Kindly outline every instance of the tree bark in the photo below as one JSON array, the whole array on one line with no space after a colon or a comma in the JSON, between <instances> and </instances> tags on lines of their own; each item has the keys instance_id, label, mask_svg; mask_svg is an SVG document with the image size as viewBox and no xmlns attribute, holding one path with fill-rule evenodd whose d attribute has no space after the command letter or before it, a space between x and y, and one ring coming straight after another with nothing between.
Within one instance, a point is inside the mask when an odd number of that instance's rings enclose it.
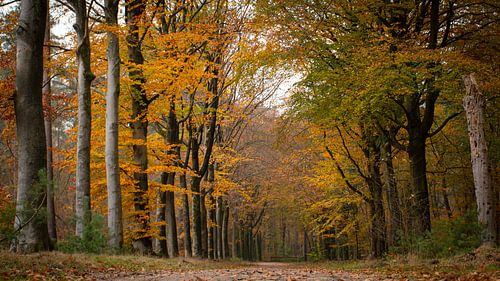
<instances>
[{"instance_id":1,"label":"tree bark","mask_svg":"<svg viewBox=\"0 0 500 281\"><path fill-rule=\"evenodd\" d=\"M78 66L77 93L78 95L78 127L76 165L76 218L76 235L83 238L91 219L90 177L91 117L91 84L95 77L91 70L91 55L86 1L69 0L76 14L76 22L73 26L76 32L78 41L76 50Z\"/></svg>"},{"instance_id":2,"label":"tree bark","mask_svg":"<svg viewBox=\"0 0 500 281\"><path fill-rule=\"evenodd\" d=\"M53 151L52 128L52 124L53 114L51 104L52 98L50 72L50 68L45 65L43 75L43 94L45 101L46 111L44 117L44 122L46 139L47 153L47 208L47 218L48 232L51 244L51 249L53 249L57 242L56 214L54 200L54 188L53 165ZM46 62L50 62L50 47L49 47L51 39L50 38L51 33L50 24L50 13L47 8L47 13L45 33L44 37L45 53L44 52ZM47 7L49 7L49 1L47 1Z\"/></svg>"},{"instance_id":3,"label":"tree bark","mask_svg":"<svg viewBox=\"0 0 500 281\"><path fill-rule=\"evenodd\" d=\"M184 219L183 217L184 223L184 249L185 257L192 257L191 229L190 216L189 197L187 193L186 193L184 194L183 195L183 211ZM181 188L188 190L187 189L186 175L184 171L184 173L180 175L180 180Z\"/></svg>"},{"instance_id":4,"label":"tree bark","mask_svg":"<svg viewBox=\"0 0 500 281\"><path fill-rule=\"evenodd\" d=\"M391 231L390 232L390 241L393 245L398 244L402 230L402 216L400 208L399 197L397 188L397 184L394 171L393 162L392 147L389 142L386 142L381 148L383 166L384 170L385 181L387 199L390 218Z\"/></svg>"},{"instance_id":5,"label":"tree bark","mask_svg":"<svg viewBox=\"0 0 500 281\"><path fill-rule=\"evenodd\" d=\"M216 253L217 259L222 259L222 249L223 245L222 234L223 214L222 197L219 196L216 201L216 238L217 236L216 243L216 249L217 249Z\"/></svg>"},{"instance_id":6,"label":"tree bark","mask_svg":"<svg viewBox=\"0 0 500 281\"><path fill-rule=\"evenodd\" d=\"M207 210L205 200L206 202L206 193L204 188L201 189L200 204L201 226L201 230L202 238L201 242L202 248L202 257L204 258L208 258L208 237Z\"/></svg>"},{"instance_id":7,"label":"tree bark","mask_svg":"<svg viewBox=\"0 0 500 281\"><path fill-rule=\"evenodd\" d=\"M105 147L106 169L106 174L108 198L108 246L112 249L116 250L121 248L123 243L122 207L118 147L118 138L119 122L118 117L120 85L120 69L119 40L117 35L111 31L107 31L108 43L107 55L108 63L106 105L106 143ZM105 0L105 9L106 21L109 26L117 26L118 22L118 0Z\"/></svg>"},{"instance_id":8,"label":"tree bark","mask_svg":"<svg viewBox=\"0 0 500 281\"><path fill-rule=\"evenodd\" d=\"M228 238L229 232L229 207L226 202L225 205L225 210L223 215L222 234L222 259L226 259L229 258L229 236Z\"/></svg>"},{"instance_id":9,"label":"tree bark","mask_svg":"<svg viewBox=\"0 0 500 281\"><path fill-rule=\"evenodd\" d=\"M415 94L407 98L407 119L408 123L407 128L409 142L407 149L410 162L410 171L412 191L410 197L410 221L412 230L418 235L431 230L431 226L430 207L428 185L426 171L426 140L431 127L434 113L434 105L438 95L432 93L428 93L424 117L426 120L422 121L420 115L420 99L419 94Z\"/></svg>"},{"instance_id":10,"label":"tree bark","mask_svg":"<svg viewBox=\"0 0 500 281\"><path fill-rule=\"evenodd\" d=\"M482 235L482 244L486 246L494 247L497 241L496 216L496 206L494 190L491 184L491 176L488 167L488 149L485 135L484 124L484 114L485 100L473 73L462 77L466 88L466 94L463 100L463 106L466 112L470 143L472 167L477 205L479 223L484 227Z\"/></svg>"},{"instance_id":11,"label":"tree bark","mask_svg":"<svg viewBox=\"0 0 500 281\"><path fill-rule=\"evenodd\" d=\"M42 100L43 66L43 47L47 13L47 0L21 0L18 26L16 31L17 35L16 44L17 51L16 64L16 93L14 103L16 119L16 128L18 144L18 179L15 228L18 232L17 239L13 245L14 250L21 253L27 253L49 249L49 239L46 218L43 217L46 200L45 174L47 153Z\"/></svg>"},{"instance_id":12,"label":"tree bark","mask_svg":"<svg viewBox=\"0 0 500 281\"><path fill-rule=\"evenodd\" d=\"M167 192L160 190L159 194L159 198L160 202L157 208L157 221L159 225L159 247L158 254L164 257L168 257L167 238L166 212ZM165 173L161 173L161 184L168 184L169 180L168 178L168 174L164 172Z\"/></svg>"},{"instance_id":13,"label":"tree bark","mask_svg":"<svg viewBox=\"0 0 500 281\"><path fill-rule=\"evenodd\" d=\"M169 188L174 186L175 182L175 172L166 173L167 181L166 183L170 186L165 192L166 203L165 208L166 215L167 241L167 246L169 253L169 257L173 258L179 256L177 236L177 227L175 211L175 193ZM167 154L173 156L178 155L176 146L178 143L179 127L175 111L175 102L172 97L170 104L167 128L167 133L165 137L166 143L169 146ZM172 166L178 166L178 159L176 159Z\"/></svg>"},{"instance_id":14,"label":"tree bark","mask_svg":"<svg viewBox=\"0 0 500 281\"><path fill-rule=\"evenodd\" d=\"M134 204L134 208L137 213L135 221L138 226L133 242L133 246L135 250L143 254L148 254L152 252L152 242L150 234L150 211L148 205L148 175L144 172L148 169L147 148L147 132L148 122L146 117L148 105L148 100L144 89L145 79L143 74L142 67L144 60L142 52L142 43L139 36L139 24L144 13L146 2L138 0L128 1L125 7L126 19L128 28L127 43L129 65L128 68L129 76L132 81L131 89L132 105L131 126L133 138L137 143L132 146L133 152L133 160L139 171L132 174L135 181Z\"/></svg>"}]
</instances>

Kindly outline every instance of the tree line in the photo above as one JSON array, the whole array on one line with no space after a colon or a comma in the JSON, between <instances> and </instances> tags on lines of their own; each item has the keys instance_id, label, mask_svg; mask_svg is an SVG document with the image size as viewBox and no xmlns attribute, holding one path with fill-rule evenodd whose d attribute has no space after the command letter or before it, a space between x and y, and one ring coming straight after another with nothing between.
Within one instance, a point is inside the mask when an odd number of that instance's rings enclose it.
<instances>
[{"instance_id":1,"label":"tree line","mask_svg":"<svg viewBox=\"0 0 500 281\"><path fill-rule=\"evenodd\" d=\"M498 144L497 76L498 5L492 1L423 0L419 1L333 1L125 0L81 1L71 0L2 1L0 73L2 136L2 152L5 205L15 201L15 211L7 222L13 225L1 239L14 251L23 253L60 248L72 236L80 243L97 243L94 230L98 216L106 216L106 248L115 253L131 247L136 253L173 257L264 259L283 259L384 257L389 251L411 251L413 243L431 235L443 221L453 221L476 209L482 245L493 246L498 242ZM298 76L282 109L277 109L275 98ZM66 22L72 22L62 36L54 33Z\"/></svg>"}]
</instances>

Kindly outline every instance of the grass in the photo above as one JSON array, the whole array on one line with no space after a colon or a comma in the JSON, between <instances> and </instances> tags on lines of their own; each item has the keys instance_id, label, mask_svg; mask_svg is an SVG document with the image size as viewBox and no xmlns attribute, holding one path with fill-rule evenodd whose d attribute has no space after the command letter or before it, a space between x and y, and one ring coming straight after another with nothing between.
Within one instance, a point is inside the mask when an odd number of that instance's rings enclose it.
<instances>
[{"instance_id":1,"label":"grass","mask_svg":"<svg viewBox=\"0 0 500 281\"><path fill-rule=\"evenodd\" d=\"M323 268L334 271L341 271L371 273L375 274L381 277L398 277L404 280L500 280L500 253L499 249L485 248L480 248L475 251L461 255L447 258L435 259L424 259L420 258L415 255L398 255L390 256L380 260L336 261L313 263L307 266Z\"/></svg>"},{"instance_id":2,"label":"grass","mask_svg":"<svg viewBox=\"0 0 500 281\"><path fill-rule=\"evenodd\" d=\"M198 270L224 268L234 268L246 265L240 262L217 262L205 260L189 259L178 258L170 259L143 256L123 255L72 254L67 254L59 252L47 252L25 255L20 255L4 251L0 253L0 280L45 280L49 279L56 280L89 279L93 279L97 276L101 278L112 277L122 272L153 272L169 270L174 271Z\"/></svg>"}]
</instances>

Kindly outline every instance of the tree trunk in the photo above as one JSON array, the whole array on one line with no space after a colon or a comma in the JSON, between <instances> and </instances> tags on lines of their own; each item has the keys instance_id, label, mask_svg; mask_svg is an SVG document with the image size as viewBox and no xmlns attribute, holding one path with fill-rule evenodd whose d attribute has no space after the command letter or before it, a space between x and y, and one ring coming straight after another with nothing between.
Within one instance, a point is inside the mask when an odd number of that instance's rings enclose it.
<instances>
[{"instance_id":1,"label":"tree trunk","mask_svg":"<svg viewBox=\"0 0 500 281\"><path fill-rule=\"evenodd\" d=\"M46 139L47 155L47 163L46 167L47 171L47 218L48 232L51 244L51 249L53 249L57 242L56 217L54 199L54 189L53 166L53 152L52 129L52 124L53 114L51 104L52 98L50 72L50 68L46 66L43 73L43 95L45 98L45 103L46 109L44 122ZM45 46L45 61L50 62L50 41L51 30L50 26L50 13L47 8L47 13L44 44ZM48 8L50 6L49 1L47 1Z\"/></svg>"},{"instance_id":2,"label":"tree trunk","mask_svg":"<svg viewBox=\"0 0 500 281\"><path fill-rule=\"evenodd\" d=\"M308 251L307 246L308 236L306 228L304 226L303 233L303 260L306 261L308 260Z\"/></svg>"},{"instance_id":3,"label":"tree trunk","mask_svg":"<svg viewBox=\"0 0 500 281\"><path fill-rule=\"evenodd\" d=\"M227 203L225 203L226 207L223 216L222 235L222 259L227 259L229 256L229 241L228 237L229 231L228 232L229 224L229 206L227 206Z\"/></svg>"},{"instance_id":4,"label":"tree trunk","mask_svg":"<svg viewBox=\"0 0 500 281\"><path fill-rule=\"evenodd\" d=\"M399 199L393 164L392 146L387 141L382 147L381 151L384 171L387 200L389 209L391 230L390 235L390 242L394 245L399 242L402 229L402 216L400 208Z\"/></svg>"},{"instance_id":5,"label":"tree trunk","mask_svg":"<svg viewBox=\"0 0 500 281\"><path fill-rule=\"evenodd\" d=\"M168 256L167 239L167 235L166 231L167 227L166 222L166 208L165 208L167 200L167 192L160 190L159 195L159 205L157 208L157 221L159 225L159 247L158 254L161 256L166 257ZM161 184L168 184L168 174L164 172L165 173L161 173Z\"/></svg>"},{"instance_id":6,"label":"tree trunk","mask_svg":"<svg viewBox=\"0 0 500 281\"><path fill-rule=\"evenodd\" d=\"M165 211L166 209L167 231L167 245L169 257L173 258L179 256L177 236L177 227L175 211L175 195L173 191L166 191L166 206ZM168 178L168 185L174 185L175 173L169 173Z\"/></svg>"},{"instance_id":7,"label":"tree trunk","mask_svg":"<svg viewBox=\"0 0 500 281\"><path fill-rule=\"evenodd\" d=\"M238 234L237 219L233 214L232 227L232 239L231 251L231 255L232 259L235 259L239 257L238 252Z\"/></svg>"},{"instance_id":8,"label":"tree trunk","mask_svg":"<svg viewBox=\"0 0 500 281\"><path fill-rule=\"evenodd\" d=\"M183 195L183 211L184 219L183 217L184 223L184 249L185 257L192 257L191 229L190 216L189 197L187 193L186 193L184 194ZM185 172L180 175L180 182L181 188L186 189L187 192L187 188L186 175Z\"/></svg>"},{"instance_id":9,"label":"tree trunk","mask_svg":"<svg viewBox=\"0 0 500 281\"><path fill-rule=\"evenodd\" d=\"M431 230L431 226L430 207L428 185L426 171L426 141L430 127L432 124L432 118L428 117L431 121L425 121L431 125L425 125L420 116L420 99L418 93L407 98L407 116L408 122L407 129L409 141L407 151L410 162L410 167L411 185L412 189L410 197L410 220L411 228L415 234L419 235ZM425 116L434 115L433 111L434 103L427 102L426 105L426 111ZM431 96L427 99L433 99ZM433 100L437 99L436 95Z\"/></svg>"},{"instance_id":10,"label":"tree trunk","mask_svg":"<svg viewBox=\"0 0 500 281\"><path fill-rule=\"evenodd\" d=\"M165 208L166 214L167 241L167 245L169 253L169 257L173 258L178 256L177 225L175 211L175 195L172 190L166 189L166 204ZM172 97L170 104L167 128L167 133L165 139L166 143L169 147L167 154L173 156L179 155L177 154L176 147L171 147L178 144L179 127L175 111L175 102ZM167 173L167 184L170 186L174 186L175 182L175 172ZM172 165L177 166L177 158Z\"/></svg>"},{"instance_id":11,"label":"tree trunk","mask_svg":"<svg viewBox=\"0 0 500 281\"><path fill-rule=\"evenodd\" d=\"M191 187L191 191L193 192L192 197L192 205L193 227L194 231L193 236L193 256L200 258L202 257L202 235L201 228L202 230L201 223L202 223L200 205L201 207L200 192L200 186L201 178L197 176L192 176ZM193 147L193 156L198 153Z\"/></svg>"},{"instance_id":12,"label":"tree trunk","mask_svg":"<svg viewBox=\"0 0 500 281\"><path fill-rule=\"evenodd\" d=\"M76 53L77 53L78 69L77 89L78 99L78 127L76 165L76 206L75 210L76 222L76 235L83 239L91 219L90 177L91 117L91 84L95 77L91 70L91 58L88 21L86 1L80 1L72 0L71 2L76 15L76 22L73 26L76 32L78 41Z\"/></svg>"},{"instance_id":13,"label":"tree trunk","mask_svg":"<svg viewBox=\"0 0 500 281\"><path fill-rule=\"evenodd\" d=\"M223 210L222 201L222 197L219 196L216 201L216 238L217 236L216 243L216 249L217 249L216 253L217 259L222 259L222 246L223 248L222 238Z\"/></svg>"},{"instance_id":14,"label":"tree trunk","mask_svg":"<svg viewBox=\"0 0 500 281\"><path fill-rule=\"evenodd\" d=\"M414 137L410 137L408 156L410 160L410 172L412 184L411 204L410 215L410 220L412 223L412 228L415 232L415 234L421 234L431 229L430 207L428 187L426 172L426 160L425 137L422 137L420 132L412 132L411 135L415 134Z\"/></svg>"},{"instance_id":15,"label":"tree trunk","mask_svg":"<svg viewBox=\"0 0 500 281\"><path fill-rule=\"evenodd\" d=\"M442 190L443 199L445 207L447 214L448 219L450 219L453 217L453 213L451 207L448 195L448 190L446 182L446 175L443 175L442 180L442 184L443 192Z\"/></svg>"},{"instance_id":16,"label":"tree trunk","mask_svg":"<svg viewBox=\"0 0 500 281\"><path fill-rule=\"evenodd\" d=\"M485 100L473 74L463 75L463 79L466 89L466 94L463 100L463 106L466 112L470 143L472 168L473 173L479 223L484 227L482 235L482 245L494 247L497 241L496 232L496 206L494 190L491 184L491 176L488 169L488 149L485 135L484 124L484 112Z\"/></svg>"},{"instance_id":17,"label":"tree trunk","mask_svg":"<svg viewBox=\"0 0 500 281\"><path fill-rule=\"evenodd\" d=\"M140 20L143 16L145 8L145 2L139 0L127 1L125 7L126 19L128 28L127 43L129 65L128 67L129 77L132 81L131 86L132 105L131 126L133 138L137 143L132 146L134 165L138 167L139 172L133 172L133 178L135 182L134 203L134 208L137 213L134 222L138 225L133 242L134 249L142 254L147 254L152 252L152 242L150 234L150 213L148 205L148 177L146 171L148 167L147 150L147 132L148 122L146 117L148 104L147 96L144 89L145 79L141 68L144 61L142 50L142 43L139 36L139 24Z\"/></svg>"},{"instance_id":18,"label":"tree trunk","mask_svg":"<svg viewBox=\"0 0 500 281\"><path fill-rule=\"evenodd\" d=\"M120 83L120 67L119 44L118 36L111 31L107 31L108 41L108 47L107 51L108 65L107 83L106 104L106 143L105 148L107 189L108 193L108 246L112 249L120 249L123 243L122 208L119 162L118 147L118 132L119 122L118 118ZM117 26L118 18L118 0L105 0L105 6L106 21L109 26Z\"/></svg>"},{"instance_id":19,"label":"tree trunk","mask_svg":"<svg viewBox=\"0 0 500 281\"><path fill-rule=\"evenodd\" d=\"M49 249L49 239L46 218L43 217L46 200L45 172L46 166L46 141L45 137L42 98L43 68L43 46L47 13L47 0L21 0L19 23L16 31L17 35L16 44L17 51L16 64L16 92L14 105L16 118L16 128L18 144L18 179L15 228L18 232L17 240L13 245L16 251L22 253L27 253Z\"/></svg>"},{"instance_id":20,"label":"tree trunk","mask_svg":"<svg viewBox=\"0 0 500 281\"><path fill-rule=\"evenodd\" d=\"M206 202L205 204L206 198L206 193L204 188L201 189L200 204L201 228L201 232L202 238L201 236L202 256L204 258L208 258L208 230L207 215Z\"/></svg>"},{"instance_id":21,"label":"tree trunk","mask_svg":"<svg viewBox=\"0 0 500 281\"><path fill-rule=\"evenodd\" d=\"M215 228L214 223L215 225L216 217L216 213L214 208L210 208L208 211L208 216L210 221L210 225L208 228L208 239L207 243L208 251L208 258L212 259L216 259L216 244L217 244L216 240L217 240ZM208 199L210 203L210 205L214 206L215 204L215 200L213 196L209 195Z\"/></svg>"}]
</instances>

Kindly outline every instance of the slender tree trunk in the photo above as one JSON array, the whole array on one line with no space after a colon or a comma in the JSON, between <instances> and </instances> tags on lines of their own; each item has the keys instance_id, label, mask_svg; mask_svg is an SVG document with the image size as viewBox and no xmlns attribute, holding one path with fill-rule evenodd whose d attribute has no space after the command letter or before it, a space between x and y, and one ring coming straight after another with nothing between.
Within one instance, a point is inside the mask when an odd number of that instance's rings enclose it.
<instances>
[{"instance_id":1,"label":"slender tree trunk","mask_svg":"<svg viewBox=\"0 0 500 281\"><path fill-rule=\"evenodd\" d=\"M307 246L308 236L307 231L305 227L304 226L303 233L303 260L306 261L308 260L308 256L307 258L308 252Z\"/></svg>"},{"instance_id":2,"label":"slender tree trunk","mask_svg":"<svg viewBox=\"0 0 500 281\"><path fill-rule=\"evenodd\" d=\"M193 256L200 258L202 257L202 233L201 228L202 230L201 223L202 223L200 205L201 207L200 192L200 186L201 178L197 176L192 176L191 189L193 193L192 198L192 206L193 222L193 226L194 232L192 237L193 239ZM193 156L198 153L193 147Z\"/></svg>"},{"instance_id":3,"label":"slender tree trunk","mask_svg":"<svg viewBox=\"0 0 500 281\"><path fill-rule=\"evenodd\" d=\"M50 75L50 67L44 67L43 78L44 84L43 91L43 95L45 99L46 112L44 121L45 129L47 152L47 216L48 232L51 243L51 248L53 249L57 242L56 217L54 199L54 189L53 166L53 152L52 129L52 122L53 114L51 104L52 97ZM47 15L45 33L45 54L45 59L48 63L50 60L50 47L49 47L51 39L50 38L51 31L50 24L50 13L47 8ZM49 8L49 0L47 4Z\"/></svg>"},{"instance_id":4,"label":"slender tree trunk","mask_svg":"<svg viewBox=\"0 0 500 281\"><path fill-rule=\"evenodd\" d=\"M76 22L73 26L76 32L78 41L76 53L77 53L78 71L77 87L78 101L78 126L76 166L76 235L83 238L91 219L90 177L91 117L91 84L95 77L91 70L91 55L86 1L81 1L71 0L72 5L76 15Z\"/></svg>"},{"instance_id":5,"label":"slender tree trunk","mask_svg":"<svg viewBox=\"0 0 500 281\"><path fill-rule=\"evenodd\" d=\"M216 249L217 249L216 253L217 259L222 259L222 249L223 245L222 238L222 234L223 214L222 197L218 197L216 201L216 238L217 236L216 243Z\"/></svg>"},{"instance_id":6,"label":"slender tree trunk","mask_svg":"<svg viewBox=\"0 0 500 281\"><path fill-rule=\"evenodd\" d=\"M166 202L165 209L166 213L167 245L170 257L173 258L179 256L177 236L177 227L175 211L175 193L171 190L166 190ZM175 112L175 102L172 97L170 104L166 138L166 145L173 146L178 144L179 132L179 126ZM175 173L171 172L167 174L167 184L174 187L175 181ZM174 156L178 155L177 148L169 148L167 154ZM180 159L176 159L173 165L177 166Z\"/></svg>"},{"instance_id":7,"label":"slender tree trunk","mask_svg":"<svg viewBox=\"0 0 500 281\"><path fill-rule=\"evenodd\" d=\"M202 248L202 257L204 258L208 258L208 232L207 213L206 202L205 204L206 198L206 192L204 188L201 189L200 204L201 226L201 230L202 238L201 242Z\"/></svg>"},{"instance_id":8,"label":"slender tree trunk","mask_svg":"<svg viewBox=\"0 0 500 281\"><path fill-rule=\"evenodd\" d=\"M443 192L442 190L443 199L445 207L447 214L448 219L450 219L453 217L453 213L450 204L448 194L448 190L446 180L446 175L443 175L442 180L442 184Z\"/></svg>"},{"instance_id":9,"label":"slender tree trunk","mask_svg":"<svg viewBox=\"0 0 500 281\"><path fill-rule=\"evenodd\" d=\"M488 149L485 135L484 124L484 112L485 100L473 74L463 75L463 79L466 89L466 94L463 100L463 106L466 112L470 143L472 168L473 172L478 214L478 221L483 227L482 244L486 246L494 247L497 240L496 204L494 191L491 182L491 176L488 167Z\"/></svg>"},{"instance_id":10,"label":"slender tree trunk","mask_svg":"<svg viewBox=\"0 0 500 281\"><path fill-rule=\"evenodd\" d=\"M243 260L247 260L248 255L247 254L247 249L246 245L247 245L245 233L246 235L246 233L244 224L242 220L240 220L239 232L240 250L240 255L239 257Z\"/></svg>"},{"instance_id":11,"label":"slender tree trunk","mask_svg":"<svg viewBox=\"0 0 500 281\"><path fill-rule=\"evenodd\" d=\"M139 24L144 13L146 2L138 0L133 0L126 3L125 8L126 18L128 29L127 41L128 57L128 67L129 77L132 82L131 88L132 104L131 126L133 139L138 143L132 145L134 165L140 170L133 173L133 178L135 182L134 203L134 209L138 213L134 220L138 228L133 239L133 246L135 250L143 254L147 254L152 252L152 242L150 232L150 211L148 205L148 177L146 171L148 167L147 150L147 132L148 122L146 117L148 105L148 100L144 89L145 79L142 70L142 66L144 62L142 51L142 43L139 36Z\"/></svg>"},{"instance_id":12,"label":"slender tree trunk","mask_svg":"<svg viewBox=\"0 0 500 281\"><path fill-rule=\"evenodd\" d=\"M223 216L222 235L222 259L227 259L229 256L229 241L228 237L229 231L228 232L229 224L229 205L228 207L226 202L224 205L226 206L225 209Z\"/></svg>"},{"instance_id":13,"label":"slender tree trunk","mask_svg":"<svg viewBox=\"0 0 500 281\"><path fill-rule=\"evenodd\" d=\"M183 195L183 211L184 219L183 217L184 223L184 249L185 257L192 257L191 229L190 216L189 197L187 193L186 193L184 194ZM181 188L188 190L187 189L186 175L187 174L183 173L180 176L180 180Z\"/></svg>"},{"instance_id":14,"label":"slender tree trunk","mask_svg":"<svg viewBox=\"0 0 500 281\"><path fill-rule=\"evenodd\" d=\"M393 164L392 148L389 142L386 142L382 147L381 151L384 170L385 182L387 199L390 217L391 230L390 235L390 240L393 245L398 243L399 241L402 230L402 216L400 208L399 199Z\"/></svg>"},{"instance_id":15,"label":"slender tree trunk","mask_svg":"<svg viewBox=\"0 0 500 281\"><path fill-rule=\"evenodd\" d=\"M123 241L122 210L118 146L118 132L119 122L118 118L120 83L120 67L119 44L118 36L111 31L107 31L108 41L108 47L107 51L108 65L107 83L106 104L106 144L105 148L106 160L106 175L108 195L108 243L109 247L116 250L121 248ZM117 26L118 20L118 0L105 0L105 6L106 21L109 26Z\"/></svg>"},{"instance_id":16,"label":"slender tree trunk","mask_svg":"<svg viewBox=\"0 0 500 281\"><path fill-rule=\"evenodd\" d=\"M166 211L167 193L166 191L160 191L159 196L160 201L157 210L157 221L159 225L159 247L158 254L161 256L166 257L168 256L167 239ZM164 172L165 173L161 173L161 184L168 184L168 174Z\"/></svg>"},{"instance_id":17,"label":"slender tree trunk","mask_svg":"<svg viewBox=\"0 0 500 281\"><path fill-rule=\"evenodd\" d=\"M17 35L16 42L17 53L16 62L16 93L14 103L16 119L16 128L18 144L18 179L15 228L18 232L17 240L13 245L16 252L27 253L49 249L49 239L46 219L43 215L46 202L45 170L46 166L46 141L45 137L42 98L43 68L43 46L47 13L47 0L21 0L19 23L16 31Z\"/></svg>"},{"instance_id":18,"label":"slender tree trunk","mask_svg":"<svg viewBox=\"0 0 500 281\"><path fill-rule=\"evenodd\" d=\"M208 258L212 259L216 259L216 244L217 239L215 229L214 223L216 222L216 213L214 208L210 208L208 211L208 217L210 221L210 225L208 228L208 238L207 242L208 252ZM213 196L209 195L208 199L210 203L210 205L214 206L215 204L215 200Z\"/></svg>"},{"instance_id":19,"label":"slender tree trunk","mask_svg":"<svg viewBox=\"0 0 500 281\"><path fill-rule=\"evenodd\" d=\"M231 249L231 255L232 259L234 259L238 258L238 233L237 222L237 218L233 215L232 225L231 234L231 244L232 242Z\"/></svg>"}]
</instances>

